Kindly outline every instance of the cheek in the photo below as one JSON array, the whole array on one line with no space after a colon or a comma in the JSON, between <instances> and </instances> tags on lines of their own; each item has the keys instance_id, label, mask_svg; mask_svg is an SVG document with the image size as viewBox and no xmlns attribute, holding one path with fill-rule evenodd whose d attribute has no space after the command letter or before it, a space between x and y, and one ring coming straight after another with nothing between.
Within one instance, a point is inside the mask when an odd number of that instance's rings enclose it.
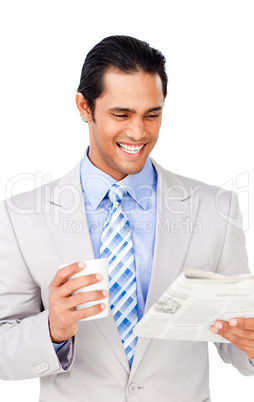
<instances>
[{"instance_id":1,"label":"cheek","mask_svg":"<svg viewBox=\"0 0 254 402\"><path fill-rule=\"evenodd\" d=\"M161 118L158 120L156 120L151 122L147 122L147 124L145 124L145 129L146 133L147 133L152 137L156 138L158 137L161 125Z\"/></svg>"},{"instance_id":2,"label":"cheek","mask_svg":"<svg viewBox=\"0 0 254 402\"><path fill-rule=\"evenodd\" d=\"M97 128L97 134L100 138L101 140L106 141L112 141L119 131L121 131L121 128L111 121L113 120L109 120L105 119L103 123L100 124Z\"/></svg>"},{"instance_id":3,"label":"cheek","mask_svg":"<svg viewBox=\"0 0 254 402\"><path fill-rule=\"evenodd\" d=\"M112 128L108 125L97 125L95 130L94 131L94 136L98 145L101 144L105 147L109 146L112 139Z\"/></svg>"},{"instance_id":4,"label":"cheek","mask_svg":"<svg viewBox=\"0 0 254 402\"><path fill-rule=\"evenodd\" d=\"M157 129L150 130L150 133L149 131L148 135L150 138L150 139L153 143L157 141L159 136L159 128L155 128Z\"/></svg>"}]
</instances>

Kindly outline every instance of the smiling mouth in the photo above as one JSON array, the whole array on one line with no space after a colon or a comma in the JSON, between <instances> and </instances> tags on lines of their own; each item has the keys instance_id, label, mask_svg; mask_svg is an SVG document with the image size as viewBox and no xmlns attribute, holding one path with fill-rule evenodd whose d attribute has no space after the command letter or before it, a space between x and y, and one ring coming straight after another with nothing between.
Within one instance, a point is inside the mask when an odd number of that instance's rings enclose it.
<instances>
[{"instance_id":1,"label":"smiling mouth","mask_svg":"<svg viewBox=\"0 0 254 402\"><path fill-rule=\"evenodd\" d=\"M131 155L134 155L139 153L146 144L144 144L137 146L132 146L121 143L117 143L117 144L122 150Z\"/></svg>"}]
</instances>

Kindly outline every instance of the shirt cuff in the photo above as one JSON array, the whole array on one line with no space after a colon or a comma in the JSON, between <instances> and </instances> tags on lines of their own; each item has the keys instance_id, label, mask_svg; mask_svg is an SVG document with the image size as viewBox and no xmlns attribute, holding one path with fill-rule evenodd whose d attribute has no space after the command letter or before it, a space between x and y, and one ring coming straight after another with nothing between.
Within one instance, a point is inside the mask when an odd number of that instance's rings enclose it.
<instances>
[{"instance_id":1,"label":"shirt cuff","mask_svg":"<svg viewBox=\"0 0 254 402\"><path fill-rule=\"evenodd\" d=\"M59 350L67 341L64 341L60 343L56 343L52 342L55 352L57 353Z\"/></svg>"}]
</instances>

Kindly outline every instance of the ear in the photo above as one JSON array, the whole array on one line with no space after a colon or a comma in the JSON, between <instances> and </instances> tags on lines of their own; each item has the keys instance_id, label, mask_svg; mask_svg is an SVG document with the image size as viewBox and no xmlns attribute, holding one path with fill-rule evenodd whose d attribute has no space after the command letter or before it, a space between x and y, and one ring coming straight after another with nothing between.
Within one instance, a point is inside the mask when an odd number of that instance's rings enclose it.
<instances>
[{"instance_id":1,"label":"ear","mask_svg":"<svg viewBox=\"0 0 254 402\"><path fill-rule=\"evenodd\" d=\"M86 121L92 121L92 116L91 111L82 93L78 92L77 93L75 99L77 107L79 111L82 118Z\"/></svg>"}]
</instances>

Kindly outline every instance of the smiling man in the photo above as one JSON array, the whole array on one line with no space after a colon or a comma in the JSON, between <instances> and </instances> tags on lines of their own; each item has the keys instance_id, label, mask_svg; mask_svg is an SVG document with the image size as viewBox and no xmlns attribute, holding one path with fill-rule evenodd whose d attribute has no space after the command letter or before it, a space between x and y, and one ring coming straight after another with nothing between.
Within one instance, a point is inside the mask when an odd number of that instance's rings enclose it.
<instances>
[{"instance_id":1,"label":"smiling man","mask_svg":"<svg viewBox=\"0 0 254 402\"><path fill-rule=\"evenodd\" d=\"M76 103L82 119L88 123L90 143L81 162L63 178L37 190L17 196L2 203L0 219L0 279L0 378L15 380L40 377L41 385L40 402L97 402L102 400L113 402L187 402L210 402L208 348L205 342L170 341L133 337L133 327L183 270L197 268L229 275L248 273L244 236L239 223L239 209L236 195L188 178L176 175L164 169L149 156L158 139L162 118L163 105L167 94L167 79L164 56L146 43L127 36L115 36L103 39L88 53L82 71L80 83L76 96ZM216 321L210 329L230 342L215 344L223 361L231 363L244 375L254 375L254 319L233 318L228 322ZM68 280L73 274L86 269L83 261L95 258L109 258L109 290L91 291L89 286L100 282L103 278L98 274ZM109 317L96 319L105 308L104 300L109 296L110 312ZM97 300L97 305L79 310L74 309L78 304ZM82 287L87 287L87 293L72 294ZM187 218L193 223L187 229L182 230ZM201 230L195 230L195 221Z\"/></svg>"},{"instance_id":2,"label":"smiling man","mask_svg":"<svg viewBox=\"0 0 254 402\"><path fill-rule=\"evenodd\" d=\"M158 73L150 74L152 73L137 72L129 74L122 72L115 68L111 68L105 74L103 79L104 91L102 96L96 100L96 106L93 117L90 108L83 95L79 92L76 99L78 108L84 119L89 122L90 146L88 156L92 163L100 169L116 179L121 180L128 174L135 174L142 170L149 155L157 141L160 129L164 97L161 78Z\"/></svg>"}]
</instances>

